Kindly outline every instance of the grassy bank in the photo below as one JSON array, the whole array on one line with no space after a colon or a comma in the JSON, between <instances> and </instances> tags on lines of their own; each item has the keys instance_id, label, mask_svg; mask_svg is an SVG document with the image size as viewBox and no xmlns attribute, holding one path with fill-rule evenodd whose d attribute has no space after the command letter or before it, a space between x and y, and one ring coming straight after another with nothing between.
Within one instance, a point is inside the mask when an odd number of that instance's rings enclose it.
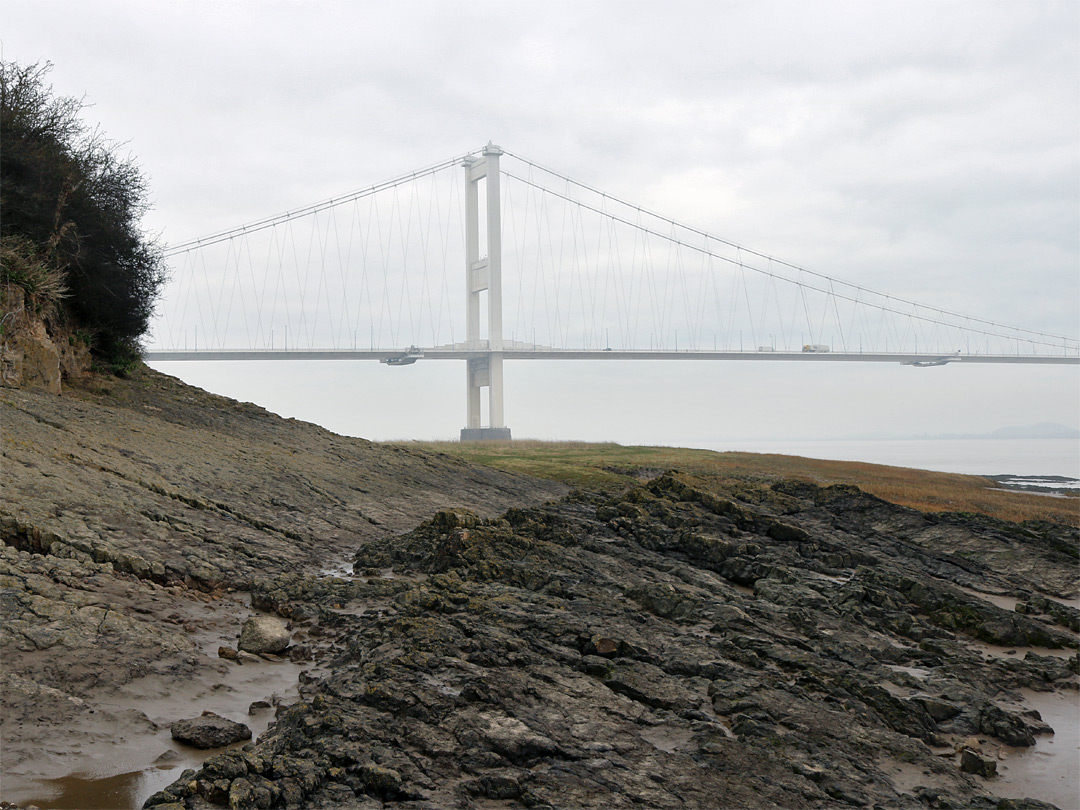
<instances>
[{"instance_id":1,"label":"grassy bank","mask_svg":"<svg viewBox=\"0 0 1080 810\"><path fill-rule=\"evenodd\" d=\"M608 443L517 441L508 442L433 442L413 443L429 449L501 469L555 480L581 487L619 487L674 467L716 482L718 486L744 480L768 481L789 478L825 485L838 483L853 484L885 500L929 512L948 511L975 512L1013 521L1040 519L1080 526L1080 496L1062 498L998 489L995 481L979 476L961 475L863 463L812 459L795 456L714 451L666 447L625 446Z\"/></svg>"}]
</instances>

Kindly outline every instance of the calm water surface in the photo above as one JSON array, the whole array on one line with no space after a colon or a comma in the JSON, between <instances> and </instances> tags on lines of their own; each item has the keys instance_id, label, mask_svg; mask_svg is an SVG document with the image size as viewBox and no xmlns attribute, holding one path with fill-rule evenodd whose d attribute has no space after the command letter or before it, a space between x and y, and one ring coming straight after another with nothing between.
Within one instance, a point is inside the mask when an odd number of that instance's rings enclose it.
<instances>
[{"instance_id":1,"label":"calm water surface","mask_svg":"<svg viewBox=\"0 0 1080 810\"><path fill-rule=\"evenodd\" d=\"M1080 441L1069 439L913 439L909 440L763 441L702 442L694 445L705 449L783 454L830 460L857 461L954 473L980 475L1066 476L1080 484Z\"/></svg>"}]
</instances>

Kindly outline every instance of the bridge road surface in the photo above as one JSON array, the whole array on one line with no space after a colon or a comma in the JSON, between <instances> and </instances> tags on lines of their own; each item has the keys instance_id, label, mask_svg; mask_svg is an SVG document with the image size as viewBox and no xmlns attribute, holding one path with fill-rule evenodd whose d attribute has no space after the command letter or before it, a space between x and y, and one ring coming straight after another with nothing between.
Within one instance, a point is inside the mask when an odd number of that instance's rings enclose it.
<instances>
[{"instance_id":1,"label":"bridge road surface","mask_svg":"<svg viewBox=\"0 0 1080 810\"><path fill-rule=\"evenodd\" d=\"M496 349L454 347L427 349L408 348L398 349L222 350L170 351L145 351L142 358L148 362L203 361L292 361L333 360L378 360L391 365L406 365L422 360L470 360L497 354L508 360L699 360L835 362L882 362L927 367L955 362L987 364L1080 364L1080 356L1048 355L962 354L823 351L819 352L688 350L559 349L540 347L523 349L519 347Z\"/></svg>"}]
</instances>

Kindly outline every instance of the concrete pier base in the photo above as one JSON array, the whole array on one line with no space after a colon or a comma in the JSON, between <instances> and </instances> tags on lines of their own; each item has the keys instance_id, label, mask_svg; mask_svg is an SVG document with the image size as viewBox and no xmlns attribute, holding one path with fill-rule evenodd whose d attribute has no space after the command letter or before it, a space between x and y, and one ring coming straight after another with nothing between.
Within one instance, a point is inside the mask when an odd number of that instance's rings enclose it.
<instances>
[{"instance_id":1,"label":"concrete pier base","mask_svg":"<svg viewBox=\"0 0 1080 810\"><path fill-rule=\"evenodd\" d=\"M507 427L486 427L484 428L462 428L460 435L460 441L464 442L497 440L502 441L507 441L511 440L511 430Z\"/></svg>"}]
</instances>

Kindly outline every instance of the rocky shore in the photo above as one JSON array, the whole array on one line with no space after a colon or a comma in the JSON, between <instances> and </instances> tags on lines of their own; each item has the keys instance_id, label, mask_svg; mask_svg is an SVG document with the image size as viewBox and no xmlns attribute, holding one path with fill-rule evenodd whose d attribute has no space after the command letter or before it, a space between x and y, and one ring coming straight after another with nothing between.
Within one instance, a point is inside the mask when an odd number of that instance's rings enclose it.
<instances>
[{"instance_id":1,"label":"rocky shore","mask_svg":"<svg viewBox=\"0 0 1080 810\"><path fill-rule=\"evenodd\" d=\"M103 749L145 771L162 755L170 784L139 798L158 810L222 807L373 808L1070 808L1077 782L1015 787L1024 754L1052 737L1052 725L1031 708L1033 696L1063 697L1074 707L1079 683L1078 530L1051 523L1013 524L972 515L928 515L888 503L851 487L693 477L672 471L642 471L640 485L616 491L580 491L409 450L346 439L146 373L77 399L3 390L3 568L4 800L48 806L43 779L93 771ZM176 764L188 749L168 740L170 726L207 710L253 725L254 740ZM270 614L287 623L289 646L274 653L248 653L239 639L244 619ZM258 674L291 675L291 691L259 696Z\"/></svg>"},{"instance_id":2,"label":"rocky shore","mask_svg":"<svg viewBox=\"0 0 1080 810\"><path fill-rule=\"evenodd\" d=\"M279 418L255 406L214 396L144 368L130 379L92 378L58 396L49 391L0 388L0 537L0 675L3 699L0 800L48 804L67 775L94 776L153 768L155 757L170 752L185 757L169 740L168 725L208 707L246 717L249 702L283 692L282 677L295 688L300 665L291 662L244 666L218 658L218 646L237 643L243 621L255 613L248 594L258 581L290 571L315 572L353 552L359 543L410 529L442 508L464 505L490 516L523 502L538 503L563 493L560 485L492 471L443 457L341 437L311 425Z\"/></svg>"}]
</instances>

